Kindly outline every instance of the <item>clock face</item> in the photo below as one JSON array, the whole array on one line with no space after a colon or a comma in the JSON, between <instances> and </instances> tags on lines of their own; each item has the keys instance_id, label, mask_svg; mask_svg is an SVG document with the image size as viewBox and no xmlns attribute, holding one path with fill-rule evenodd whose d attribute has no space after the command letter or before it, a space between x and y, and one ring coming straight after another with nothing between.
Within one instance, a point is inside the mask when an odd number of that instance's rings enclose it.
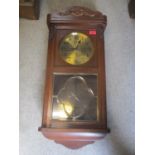
<instances>
[{"instance_id":1,"label":"clock face","mask_svg":"<svg viewBox=\"0 0 155 155\"><path fill-rule=\"evenodd\" d=\"M73 32L64 37L60 44L60 46L59 51L62 58L66 63L73 65L80 65L84 64L90 60L93 55L94 51L93 43L92 42L90 38L85 34L78 32Z\"/></svg>"}]
</instances>

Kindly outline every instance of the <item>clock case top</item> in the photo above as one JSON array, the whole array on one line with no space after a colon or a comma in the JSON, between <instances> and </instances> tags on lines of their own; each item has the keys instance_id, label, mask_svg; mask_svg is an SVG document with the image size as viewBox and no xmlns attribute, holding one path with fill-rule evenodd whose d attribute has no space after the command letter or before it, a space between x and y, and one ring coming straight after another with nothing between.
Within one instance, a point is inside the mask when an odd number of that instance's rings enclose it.
<instances>
[{"instance_id":1,"label":"clock case top","mask_svg":"<svg viewBox=\"0 0 155 155\"><path fill-rule=\"evenodd\" d=\"M84 7L74 6L62 12L58 12L47 15L47 23L49 30L48 54L47 59L47 64L46 79L44 100L42 125L39 129L43 134L46 137L64 145L71 148L78 148L87 144L91 143L96 140L103 138L110 131L107 127L106 101L105 71L104 50L104 38L103 34L107 23L107 19L106 16L97 11L93 11L89 9ZM52 82L52 74L54 73L96 73L98 76L98 90L99 102L98 106L99 112L99 117L97 122L90 121L80 122L71 122L55 121L51 119L51 103L53 83ZM83 65L76 66L76 65L73 66L64 62L58 54L58 47L60 42L64 36L74 31L78 32L82 32L90 37L94 45L95 49L95 53L90 61ZM91 35L89 31L96 31L95 35Z\"/></svg>"}]
</instances>

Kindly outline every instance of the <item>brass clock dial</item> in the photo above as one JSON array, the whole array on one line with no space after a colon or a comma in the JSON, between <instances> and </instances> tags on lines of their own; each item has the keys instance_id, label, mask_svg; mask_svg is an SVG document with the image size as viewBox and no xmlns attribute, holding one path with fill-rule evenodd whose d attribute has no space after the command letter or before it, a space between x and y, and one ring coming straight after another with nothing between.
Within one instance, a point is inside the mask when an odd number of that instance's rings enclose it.
<instances>
[{"instance_id":1,"label":"brass clock dial","mask_svg":"<svg viewBox=\"0 0 155 155\"><path fill-rule=\"evenodd\" d=\"M64 37L60 44L60 48L59 51L62 58L65 62L70 64L73 65L80 65L84 64L90 60L94 52L94 49L93 44L90 38L85 34L78 32L73 32Z\"/></svg>"}]
</instances>

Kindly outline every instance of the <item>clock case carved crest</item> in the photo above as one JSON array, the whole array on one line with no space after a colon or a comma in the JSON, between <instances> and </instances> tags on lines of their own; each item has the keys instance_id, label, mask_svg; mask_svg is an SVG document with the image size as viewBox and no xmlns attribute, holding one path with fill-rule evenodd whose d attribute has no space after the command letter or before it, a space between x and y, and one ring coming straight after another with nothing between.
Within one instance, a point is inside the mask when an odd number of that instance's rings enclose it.
<instances>
[{"instance_id":1,"label":"clock case carved crest","mask_svg":"<svg viewBox=\"0 0 155 155\"><path fill-rule=\"evenodd\" d=\"M61 12L52 13L47 15L47 23L49 30L48 50L45 89L43 109L43 113L42 124L39 129L45 137L63 145L70 148L75 149L79 148L85 145L90 144L97 140L104 138L107 133L109 133L109 129L107 127L106 98L105 71L104 48L104 32L107 22L106 16L101 13L97 11L93 11L87 8L78 6L73 6L65 11ZM86 36L86 41L83 39L84 44L80 44L77 49L71 47L66 43L67 48L62 48L71 53L67 53L70 57L73 53L75 59L80 52L85 55L83 49L87 49L91 48L87 45L88 38L91 42L93 47L93 54L88 61L80 65L75 63L74 65L66 62L62 57L60 52L60 48L62 43L66 36L74 35L76 36L71 36L74 42L77 37L79 41L82 35ZM54 111L61 105L64 109L64 113L58 111ZM85 102L87 102L86 110L86 111L83 110ZM74 94L71 96L67 95L69 94ZM74 102L72 106L70 102ZM88 110L92 106L92 109ZM85 114L88 111L90 112L84 115ZM89 103L90 101L91 98L91 104ZM70 101L69 103L66 100Z\"/></svg>"}]
</instances>

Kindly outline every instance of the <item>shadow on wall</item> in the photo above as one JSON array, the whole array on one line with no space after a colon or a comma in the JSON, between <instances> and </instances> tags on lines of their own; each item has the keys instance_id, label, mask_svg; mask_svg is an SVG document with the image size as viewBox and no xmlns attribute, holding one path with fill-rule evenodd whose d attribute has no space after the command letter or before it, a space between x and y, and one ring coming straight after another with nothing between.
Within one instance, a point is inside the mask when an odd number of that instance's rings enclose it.
<instances>
[{"instance_id":1,"label":"shadow on wall","mask_svg":"<svg viewBox=\"0 0 155 155\"><path fill-rule=\"evenodd\" d=\"M131 148L129 147L125 144L120 141L122 141L122 137L118 136L116 136L118 137L114 136L114 134L110 133L112 135L109 135L109 142L111 143L109 143L113 148L115 151L115 155L134 155L136 154L132 151L134 150L129 149Z\"/></svg>"},{"instance_id":2,"label":"shadow on wall","mask_svg":"<svg viewBox=\"0 0 155 155\"><path fill-rule=\"evenodd\" d=\"M61 11L68 7L75 6L81 6L88 7L88 8L96 10L95 7L96 9L95 5L95 1L93 0L69 0L65 1L59 0L49 0L47 1L50 12L51 13L55 11Z\"/></svg>"}]
</instances>

